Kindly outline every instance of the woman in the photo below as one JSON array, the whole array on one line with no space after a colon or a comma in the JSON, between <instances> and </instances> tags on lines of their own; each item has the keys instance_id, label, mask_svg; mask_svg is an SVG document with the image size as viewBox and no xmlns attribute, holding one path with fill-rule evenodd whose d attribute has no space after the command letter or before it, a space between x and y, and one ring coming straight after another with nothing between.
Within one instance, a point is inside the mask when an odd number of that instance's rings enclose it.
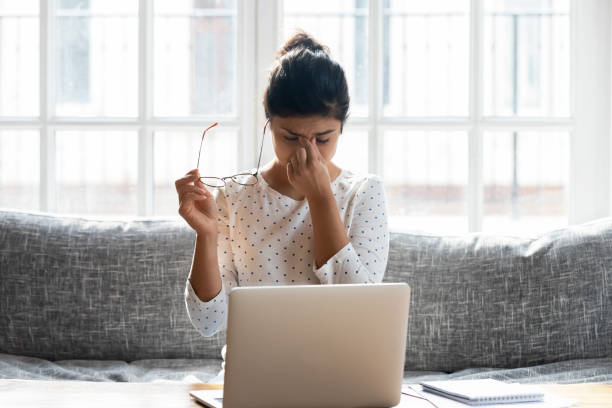
<instances>
[{"instance_id":1,"label":"woman","mask_svg":"<svg viewBox=\"0 0 612 408\"><path fill-rule=\"evenodd\" d=\"M263 102L276 157L261 169L257 184L248 187L229 180L224 187L209 189L200 181L198 169L193 169L175 183L179 199L179 213L197 233L192 267L186 284L185 297L188 314L194 326L206 337L226 328L227 293L236 286L302 284L369 283L381 282L386 268L389 238L387 228L385 196L382 181L374 175L361 175L339 168L332 161L349 110L349 95L343 68L330 58L328 49L304 32L297 32L278 52ZM216 380L223 381L223 369Z\"/></svg>"}]
</instances>

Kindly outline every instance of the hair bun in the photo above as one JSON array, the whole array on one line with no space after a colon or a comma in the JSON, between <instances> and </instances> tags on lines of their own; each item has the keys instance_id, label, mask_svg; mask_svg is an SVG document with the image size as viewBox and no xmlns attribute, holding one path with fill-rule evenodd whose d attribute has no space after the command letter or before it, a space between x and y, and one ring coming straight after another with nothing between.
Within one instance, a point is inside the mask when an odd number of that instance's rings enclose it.
<instances>
[{"instance_id":1,"label":"hair bun","mask_svg":"<svg viewBox=\"0 0 612 408\"><path fill-rule=\"evenodd\" d=\"M276 59L280 59L284 55L293 50L303 49L307 49L313 51L321 51L330 56L330 51L328 47L324 45L319 42L306 32L302 30L297 30L285 43L278 51L276 55Z\"/></svg>"},{"instance_id":2,"label":"hair bun","mask_svg":"<svg viewBox=\"0 0 612 408\"><path fill-rule=\"evenodd\" d=\"M341 122L340 132L348 116L350 101L347 82L343 68L330 55L329 48L323 45L304 31L298 30L285 43L276 54L276 58L269 72L268 84L264 93L263 102L266 118L299 116L303 117L315 115L332 118Z\"/></svg>"}]
</instances>

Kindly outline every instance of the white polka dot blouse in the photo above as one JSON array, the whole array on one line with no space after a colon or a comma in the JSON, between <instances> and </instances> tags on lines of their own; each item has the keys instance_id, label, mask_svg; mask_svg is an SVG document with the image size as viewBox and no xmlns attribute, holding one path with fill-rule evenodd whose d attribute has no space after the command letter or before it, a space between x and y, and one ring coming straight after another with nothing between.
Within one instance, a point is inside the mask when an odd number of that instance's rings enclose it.
<instances>
[{"instance_id":1,"label":"white polka dot blouse","mask_svg":"<svg viewBox=\"0 0 612 408\"><path fill-rule=\"evenodd\" d=\"M207 302L200 301L187 278L185 292L185 300L189 318L196 329L204 336L211 336L226 328L227 310L227 294L235 286L364 283L377 283L382 281L386 267L389 247L389 240L385 194L382 180L374 175L360 175L344 169L331 184L341 218L345 226L350 242L318 269L315 264L313 250L313 228L307 199L297 201L272 189L260 174L258 184L254 186L244 186L229 181L224 188L212 190L218 209L218 251L219 269L222 280L222 289L216 297Z\"/></svg>"}]
</instances>

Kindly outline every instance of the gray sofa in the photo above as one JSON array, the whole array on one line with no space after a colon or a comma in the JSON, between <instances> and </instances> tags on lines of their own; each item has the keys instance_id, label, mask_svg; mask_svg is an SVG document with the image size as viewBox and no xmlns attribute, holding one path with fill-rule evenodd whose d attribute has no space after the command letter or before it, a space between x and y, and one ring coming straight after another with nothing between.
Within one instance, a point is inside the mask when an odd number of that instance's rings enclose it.
<instances>
[{"instance_id":1,"label":"gray sofa","mask_svg":"<svg viewBox=\"0 0 612 408\"><path fill-rule=\"evenodd\" d=\"M109 221L0 210L0 378L111 381L209 381L221 368L220 350L224 342L224 333L205 339L193 328L186 314L183 295L196 235L180 220L138 219ZM491 377L509 381L551 383L612 382L612 219L604 219L555 231L531 239L479 234L444 236L392 233L386 281L410 283L412 294L407 343L405 382L436 378L474 378Z\"/></svg>"}]
</instances>

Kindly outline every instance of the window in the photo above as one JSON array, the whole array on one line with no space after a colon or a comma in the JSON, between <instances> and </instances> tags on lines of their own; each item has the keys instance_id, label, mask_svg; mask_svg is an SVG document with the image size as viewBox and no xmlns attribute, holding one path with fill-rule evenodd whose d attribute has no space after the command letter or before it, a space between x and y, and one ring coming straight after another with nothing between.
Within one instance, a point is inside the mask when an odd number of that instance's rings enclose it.
<instances>
[{"instance_id":1,"label":"window","mask_svg":"<svg viewBox=\"0 0 612 408\"><path fill-rule=\"evenodd\" d=\"M90 99L90 72L91 68L90 61L90 31L91 27L89 19L85 17L90 9L88 1L63 0L59 2L57 30L57 56L58 60L57 79L57 102L61 105L73 103L87 104ZM78 9L78 13L72 12Z\"/></svg>"},{"instance_id":2,"label":"window","mask_svg":"<svg viewBox=\"0 0 612 408\"><path fill-rule=\"evenodd\" d=\"M610 5L590 0L434 0L430 1L376 0L301 1L295 0L54 0L0 0L0 206L62 213L178 216L174 180L195 166L201 131L215 120L221 124L204 141L201 173L226 175L255 165L263 121L261 99L275 51L296 27L304 29L328 46L347 74L352 105L335 160L341 167L380 175L385 180L391 230L455 233L482 231L517 234L530 234L610 214L610 147ZM269 142L264 145L264 162L273 156Z\"/></svg>"},{"instance_id":3,"label":"window","mask_svg":"<svg viewBox=\"0 0 612 408\"><path fill-rule=\"evenodd\" d=\"M446 233L485 231L523 235L561 227L570 222L571 136L576 134L570 93L576 79L572 74L572 10L570 0L515 1L511 0L437 0L425 2L396 0L304 3L297 0L284 0L282 20L284 39L296 25L313 34L329 45L334 55L345 67L353 94L359 89L369 90L368 103L360 106L342 138L352 157L365 150L362 139L353 138L351 132L359 130L368 134L369 170L385 177L391 229ZM361 67L355 60L359 54L367 57L368 67ZM350 168L353 164L340 157L340 164ZM356 30L359 18L364 22Z\"/></svg>"},{"instance_id":4,"label":"window","mask_svg":"<svg viewBox=\"0 0 612 408\"><path fill-rule=\"evenodd\" d=\"M0 0L0 117L7 118L33 117L39 115L39 11L38 2L33 0L27 1L13 2ZM0 127L0 207L27 208L38 208L40 183L39 174L40 159L39 132L35 124L27 124L19 127Z\"/></svg>"},{"instance_id":5,"label":"window","mask_svg":"<svg viewBox=\"0 0 612 408\"><path fill-rule=\"evenodd\" d=\"M138 113L138 5L136 1L72 0L55 1L54 17L52 23L55 27L53 63L50 69L55 72L55 105L54 113L58 118L71 117L136 117Z\"/></svg>"},{"instance_id":6,"label":"window","mask_svg":"<svg viewBox=\"0 0 612 408\"><path fill-rule=\"evenodd\" d=\"M0 0L0 117L33 117L39 115L39 50L39 6L37 0L12 1Z\"/></svg>"},{"instance_id":7,"label":"window","mask_svg":"<svg viewBox=\"0 0 612 408\"><path fill-rule=\"evenodd\" d=\"M236 115L236 85L237 55L236 0L215 1L203 0L186 1L155 0L153 12L153 57L154 115L164 117L190 117L220 115Z\"/></svg>"},{"instance_id":8,"label":"window","mask_svg":"<svg viewBox=\"0 0 612 408\"><path fill-rule=\"evenodd\" d=\"M237 72L238 68L237 2L233 0L214 1L204 0L187 1L155 0L153 12L153 118L160 125L175 117L171 126L157 126L153 129L153 210L156 215L177 215L178 204L174 181L196 166L198 152L202 131L214 121L220 121L220 126L208 133L203 145L200 171L202 175L217 175L234 174L242 163L238 158L239 145Z\"/></svg>"},{"instance_id":9,"label":"window","mask_svg":"<svg viewBox=\"0 0 612 408\"><path fill-rule=\"evenodd\" d=\"M236 1L177 0L97 0L15 1L0 0L0 158L0 206L76 214L117 215L176 215L174 180L195 166L201 130L213 120L221 122L220 130L211 134L204 146L202 172L216 173L234 170L238 163L236 158L238 151L237 52Z\"/></svg>"}]
</instances>

